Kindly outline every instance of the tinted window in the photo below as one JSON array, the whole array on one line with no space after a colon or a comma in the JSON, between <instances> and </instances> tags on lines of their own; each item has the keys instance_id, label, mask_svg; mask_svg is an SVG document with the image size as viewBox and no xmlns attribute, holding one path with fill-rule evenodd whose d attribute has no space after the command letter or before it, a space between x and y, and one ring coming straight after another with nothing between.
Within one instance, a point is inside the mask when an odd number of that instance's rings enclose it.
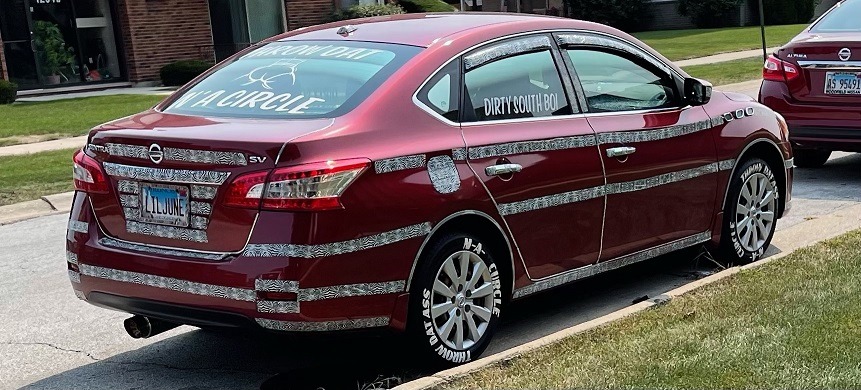
<instances>
[{"instance_id":1,"label":"tinted window","mask_svg":"<svg viewBox=\"0 0 861 390\"><path fill-rule=\"evenodd\" d=\"M594 50L580 49L572 49L567 52L572 61L585 93L588 106L591 112L610 112L661 108L678 106L673 79L668 75L660 75L640 65L629 59L616 54Z\"/></svg>"},{"instance_id":2,"label":"tinted window","mask_svg":"<svg viewBox=\"0 0 861 390\"><path fill-rule=\"evenodd\" d=\"M861 7L861 1L855 0L851 0L845 2L830 12L824 17L813 27L811 31L818 32L857 32L861 31Z\"/></svg>"},{"instance_id":3,"label":"tinted window","mask_svg":"<svg viewBox=\"0 0 861 390\"><path fill-rule=\"evenodd\" d=\"M465 75L465 93L469 95L466 103L474 113L474 117L465 120L480 121L521 118L529 118L571 114L572 110L568 102L554 61L550 52L544 51L517 55L497 60L468 71Z\"/></svg>"},{"instance_id":4,"label":"tinted window","mask_svg":"<svg viewBox=\"0 0 861 390\"><path fill-rule=\"evenodd\" d=\"M425 105L447 119L455 122L459 120L459 87L460 83L459 79L460 65L459 61L453 61L429 80L417 95L418 99Z\"/></svg>"},{"instance_id":5,"label":"tinted window","mask_svg":"<svg viewBox=\"0 0 861 390\"><path fill-rule=\"evenodd\" d=\"M286 41L266 44L226 64L195 85L168 106L165 112L206 116L266 118L301 118L338 116L351 109L376 89L381 83L407 60L417 53L419 49L407 46L349 42L330 42L322 41L308 42Z\"/></svg>"}]
</instances>

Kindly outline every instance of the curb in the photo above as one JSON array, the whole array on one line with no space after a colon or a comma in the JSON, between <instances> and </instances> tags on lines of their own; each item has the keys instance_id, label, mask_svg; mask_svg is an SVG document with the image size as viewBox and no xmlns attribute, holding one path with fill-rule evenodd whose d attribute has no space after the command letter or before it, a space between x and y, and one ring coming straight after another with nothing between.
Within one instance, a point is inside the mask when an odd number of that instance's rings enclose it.
<instances>
[{"instance_id":1,"label":"curb","mask_svg":"<svg viewBox=\"0 0 861 390\"><path fill-rule=\"evenodd\" d=\"M484 357L463 365L449 369L399 385L392 390L425 390L459 378L494 364L510 360L566 338L641 312L703 287L727 278L739 273L757 268L782 258L799 249L811 246L858 228L861 220L861 203L840 209L832 213L794 225L782 231L776 233L771 245L778 253L753 263L741 266L735 266L679 287L647 301L642 302L592 320L570 327L513 348Z\"/></svg>"},{"instance_id":2,"label":"curb","mask_svg":"<svg viewBox=\"0 0 861 390\"><path fill-rule=\"evenodd\" d=\"M51 215L67 213L70 212L75 191L45 196L37 200L22 202L5 206L0 206L0 226L15 223L34 218Z\"/></svg>"}]
</instances>

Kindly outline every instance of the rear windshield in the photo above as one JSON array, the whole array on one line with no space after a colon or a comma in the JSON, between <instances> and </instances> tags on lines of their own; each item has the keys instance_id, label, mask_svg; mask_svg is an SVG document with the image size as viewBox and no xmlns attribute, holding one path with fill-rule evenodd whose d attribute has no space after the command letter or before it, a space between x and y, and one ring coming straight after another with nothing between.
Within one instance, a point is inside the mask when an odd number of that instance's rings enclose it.
<instances>
[{"instance_id":1,"label":"rear windshield","mask_svg":"<svg viewBox=\"0 0 861 390\"><path fill-rule=\"evenodd\" d=\"M813 32L861 32L861 0L849 0L844 2L838 7L834 9L821 19L811 30Z\"/></svg>"},{"instance_id":2,"label":"rear windshield","mask_svg":"<svg viewBox=\"0 0 861 390\"><path fill-rule=\"evenodd\" d=\"M284 41L265 44L227 63L222 63L217 70L174 100L164 111L170 113L205 116L256 118L313 118L339 116L355 107L372 93L380 84L420 50L416 47L399 45L359 42L327 41Z\"/></svg>"}]
</instances>

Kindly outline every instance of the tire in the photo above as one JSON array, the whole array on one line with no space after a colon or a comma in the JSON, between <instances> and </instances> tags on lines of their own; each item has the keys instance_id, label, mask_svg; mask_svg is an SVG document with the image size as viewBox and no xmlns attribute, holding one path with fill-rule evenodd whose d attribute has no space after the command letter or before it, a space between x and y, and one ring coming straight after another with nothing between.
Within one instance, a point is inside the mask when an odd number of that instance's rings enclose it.
<instances>
[{"instance_id":1,"label":"tire","mask_svg":"<svg viewBox=\"0 0 861 390\"><path fill-rule=\"evenodd\" d=\"M733 172L724 210L723 232L721 238L721 253L730 264L745 264L758 260L769 246L774 235L777 219L780 191L772 168L764 161L758 158L753 158L744 162Z\"/></svg>"},{"instance_id":2,"label":"tire","mask_svg":"<svg viewBox=\"0 0 861 390\"><path fill-rule=\"evenodd\" d=\"M801 168L820 168L825 164L833 151L818 149L799 149L793 148L793 150L795 165Z\"/></svg>"},{"instance_id":3,"label":"tire","mask_svg":"<svg viewBox=\"0 0 861 390\"><path fill-rule=\"evenodd\" d=\"M411 288L409 336L423 355L436 365L449 366L465 363L475 359L487 348L499 322L504 300L500 275L492 248L476 235L463 233L450 233L441 237L423 253ZM467 264L466 275L462 274L462 264Z\"/></svg>"}]
</instances>

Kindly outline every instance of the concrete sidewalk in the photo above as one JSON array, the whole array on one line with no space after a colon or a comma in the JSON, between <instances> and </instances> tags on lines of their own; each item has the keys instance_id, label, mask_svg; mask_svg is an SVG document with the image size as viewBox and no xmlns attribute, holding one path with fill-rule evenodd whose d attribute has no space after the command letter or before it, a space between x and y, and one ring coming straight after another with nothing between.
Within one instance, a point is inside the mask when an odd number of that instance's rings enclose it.
<instances>
[{"instance_id":1,"label":"concrete sidewalk","mask_svg":"<svg viewBox=\"0 0 861 390\"><path fill-rule=\"evenodd\" d=\"M21 155L58 150L82 147L86 142L88 136L84 135L84 136L73 137L41 142L0 147L0 157L8 156Z\"/></svg>"},{"instance_id":2,"label":"concrete sidewalk","mask_svg":"<svg viewBox=\"0 0 861 390\"><path fill-rule=\"evenodd\" d=\"M131 87L129 88L116 88L92 91L66 93L51 95L28 97L19 97L16 101L25 102L41 102L62 100L67 99L91 97L119 95L162 95L167 96L173 93L178 88L174 87Z\"/></svg>"},{"instance_id":3,"label":"concrete sidewalk","mask_svg":"<svg viewBox=\"0 0 861 390\"><path fill-rule=\"evenodd\" d=\"M762 49L755 49L753 50L749 50L736 52L724 53L708 56L673 62L678 66L681 67L696 65L701 65L724 62L755 57L762 57ZM770 54L776 51L780 47L767 48L767 53Z\"/></svg>"}]
</instances>

